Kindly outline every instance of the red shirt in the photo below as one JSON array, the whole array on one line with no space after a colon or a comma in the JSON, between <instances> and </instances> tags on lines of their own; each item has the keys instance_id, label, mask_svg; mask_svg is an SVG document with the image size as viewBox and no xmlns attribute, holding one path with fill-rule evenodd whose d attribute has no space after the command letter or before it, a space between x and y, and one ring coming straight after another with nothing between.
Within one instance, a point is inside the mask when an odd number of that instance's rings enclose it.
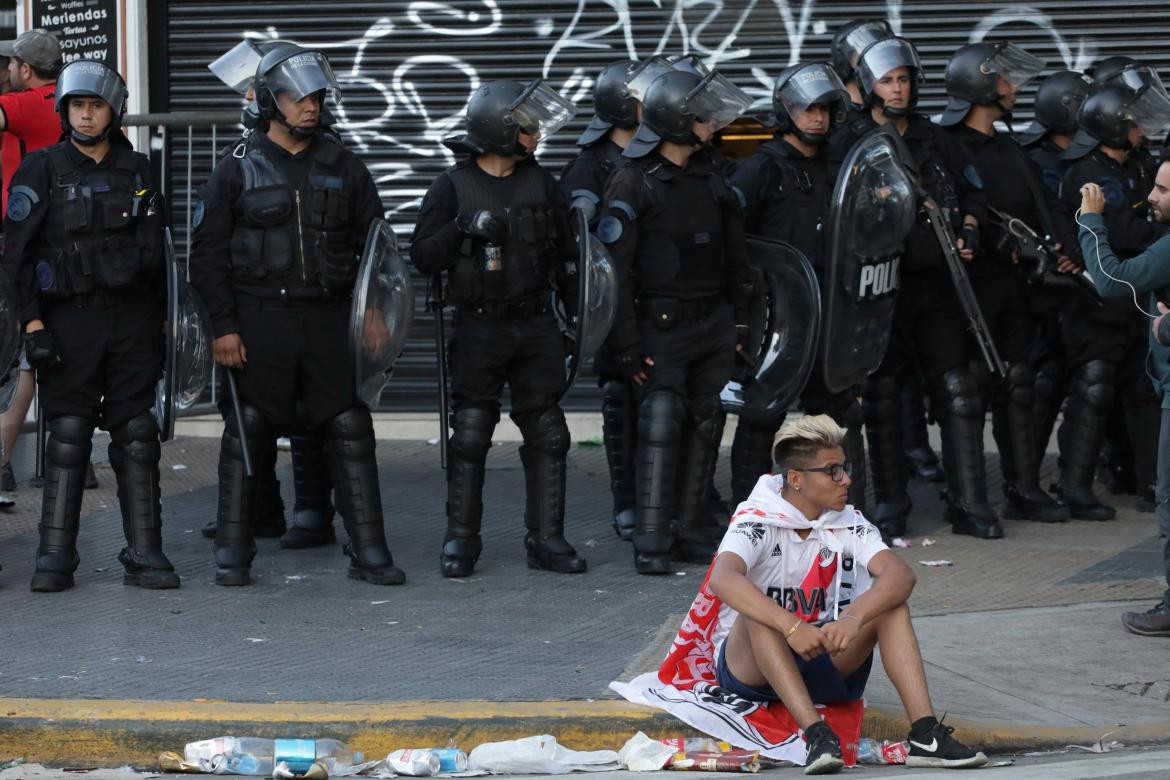
<instances>
[{"instance_id":1,"label":"red shirt","mask_svg":"<svg viewBox=\"0 0 1170 780\"><path fill-rule=\"evenodd\" d=\"M2 200L0 204L0 215L6 212L9 185L13 175L26 154L37 149L57 143L61 135L61 126L55 107L55 83L39 87L0 95L0 110L4 114L6 122L0 158L2 169Z\"/></svg>"}]
</instances>

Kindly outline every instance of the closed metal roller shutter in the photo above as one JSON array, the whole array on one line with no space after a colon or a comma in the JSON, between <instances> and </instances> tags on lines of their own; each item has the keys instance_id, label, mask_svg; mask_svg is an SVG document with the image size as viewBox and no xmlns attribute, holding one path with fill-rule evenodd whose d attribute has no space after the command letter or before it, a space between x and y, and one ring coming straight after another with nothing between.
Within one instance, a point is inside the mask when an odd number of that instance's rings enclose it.
<instances>
[{"instance_id":1,"label":"closed metal roller shutter","mask_svg":"<svg viewBox=\"0 0 1170 780\"><path fill-rule=\"evenodd\" d=\"M540 159L555 174L574 153L573 141L589 118L592 76L609 61L658 53L698 53L758 98L767 98L778 71L794 61L824 59L833 29L860 15L883 16L919 47L927 73L922 103L930 111L941 109L943 64L958 45L985 37L1012 40L1045 59L1050 69L1083 67L1102 56L1125 53L1157 66L1165 79L1170 73L1170 18L1164 2L1039 2L1026 5L980 2L890 2L844 3L778 0L741 0L701 4L690 0L564 0L555 3L500 0L433 2L257 2L187 1L168 4L152 18L153 72L160 77L152 89L152 111L234 109L240 102L209 73L205 64L244 37L286 38L327 51L344 90L342 134L367 163L378 184L388 216L403 242L408 241L419 200L434 177L453 161L438 140L458 129L458 118L472 89L483 80L545 76L583 107L578 119L544 146ZM432 319L420 305L426 283L419 278L420 306L411 340L382 401L386 409L434 410L436 394ZM173 192L181 193L189 177L198 185L210 171L213 156L203 151L188 169L184 142L172 149L169 164ZM597 409L595 379L584 374L565 400L568 409ZM1030 91L1019 104L1017 125L1029 119Z\"/></svg>"}]
</instances>

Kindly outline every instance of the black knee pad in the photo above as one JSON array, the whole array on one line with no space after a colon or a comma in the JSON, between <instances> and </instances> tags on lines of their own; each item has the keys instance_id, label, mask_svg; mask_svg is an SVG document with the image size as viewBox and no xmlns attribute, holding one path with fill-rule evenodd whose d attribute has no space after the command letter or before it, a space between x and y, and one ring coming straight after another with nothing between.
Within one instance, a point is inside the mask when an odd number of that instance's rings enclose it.
<instances>
[{"instance_id":1,"label":"black knee pad","mask_svg":"<svg viewBox=\"0 0 1170 780\"><path fill-rule=\"evenodd\" d=\"M374 430L369 410L364 407L355 407L339 414L330 420L329 427L334 453L337 457L351 460L372 456L375 448Z\"/></svg>"},{"instance_id":2,"label":"black knee pad","mask_svg":"<svg viewBox=\"0 0 1170 780\"><path fill-rule=\"evenodd\" d=\"M1087 405L1101 413L1106 413L1112 404L1114 396L1114 386L1115 371L1113 366L1105 361L1095 360L1086 363L1077 371L1076 380L1078 394Z\"/></svg>"},{"instance_id":3,"label":"black knee pad","mask_svg":"<svg viewBox=\"0 0 1170 780\"><path fill-rule=\"evenodd\" d=\"M650 446L665 446L676 442L686 418L686 408L684 399L678 394L667 391L653 391L642 400L639 409L639 440Z\"/></svg>"},{"instance_id":4,"label":"black knee pad","mask_svg":"<svg viewBox=\"0 0 1170 780\"><path fill-rule=\"evenodd\" d=\"M275 438L271 428L260 411L254 407L242 405L241 410L249 453L255 462L268 448L264 442L272 442ZM229 454L238 458L242 458L243 444L241 440L235 414L225 414L224 444Z\"/></svg>"},{"instance_id":5,"label":"black knee pad","mask_svg":"<svg viewBox=\"0 0 1170 780\"><path fill-rule=\"evenodd\" d=\"M603 406L611 406L619 408L625 408L628 395L627 383L623 380L617 380L611 379L601 383L601 390Z\"/></svg>"},{"instance_id":6,"label":"black knee pad","mask_svg":"<svg viewBox=\"0 0 1170 780\"><path fill-rule=\"evenodd\" d=\"M93 420L75 416L64 415L55 418L48 423L50 434L46 447L45 457L47 462L64 469L71 469L85 466L88 461L91 449L91 442L95 424Z\"/></svg>"},{"instance_id":7,"label":"black knee pad","mask_svg":"<svg viewBox=\"0 0 1170 780\"><path fill-rule=\"evenodd\" d=\"M717 446L722 434L725 419L718 396L691 403L692 434L695 440L708 446Z\"/></svg>"},{"instance_id":8,"label":"black knee pad","mask_svg":"<svg viewBox=\"0 0 1170 780\"><path fill-rule=\"evenodd\" d=\"M955 369L944 374L942 378L942 385L947 397L950 412L961 418L971 419L982 418L984 411L976 380L968 370L962 369Z\"/></svg>"},{"instance_id":9,"label":"black knee pad","mask_svg":"<svg viewBox=\"0 0 1170 780\"><path fill-rule=\"evenodd\" d=\"M123 455L135 463L144 466L157 466L161 455L160 432L154 415L148 412L143 412L110 431L111 445L118 447Z\"/></svg>"},{"instance_id":10,"label":"black knee pad","mask_svg":"<svg viewBox=\"0 0 1170 780\"><path fill-rule=\"evenodd\" d=\"M870 378L865 384L863 394L863 409L864 419L868 421L888 421L897 419L899 414L901 386L897 378L888 376Z\"/></svg>"},{"instance_id":11,"label":"black knee pad","mask_svg":"<svg viewBox=\"0 0 1170 780\"><path fill-rule=\"evenodd\" d=\"M516 421L524 439L525 444L537 450L560 456L566 455L570 447L570 436L563 412L558 405L541 411L526 414Z\"/></svg>"},{"instance_id":12,"label":"black knee pad","mask_svg":"<svg viewBox=\"0 0 1170 780\"><path fill-rule=\"evenodd\" d=\"M459 410L453 415L453 430L450 441L451 452L457 458L464 461L477 462L485 459L491 445L491 436L498 419L498 414L490 410L479 407L467 407Z\"/></svg>"},{"instance_id":13,"label":"black knee pad","mask_svg":"<svg viewBox=\"0 0 1170 780\"><path fill-rule=\"evenodd\" d=\"M1010 400L1013 404L1030 406L1033 401L1035 389L1036 375L1032 365L1023 361L1010 364L1008 370L1007 381Z\"/></svg>"}]
</instances>

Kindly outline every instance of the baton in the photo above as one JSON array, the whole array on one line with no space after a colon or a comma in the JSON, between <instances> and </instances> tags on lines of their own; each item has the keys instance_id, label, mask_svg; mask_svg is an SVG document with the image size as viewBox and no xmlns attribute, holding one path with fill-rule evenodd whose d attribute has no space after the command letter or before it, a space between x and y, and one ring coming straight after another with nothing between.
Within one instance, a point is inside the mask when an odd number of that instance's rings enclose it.
<instances>
[{"instance_id":1,"label":"baton","mask_svg":"<svg viewBox=\"0 0 1170 780\"><path fill-rule=\"evenodd\" d=\"M45 460L46 438L46 421L40 404L38 403L36 418L35 461L35 469L34 474L37 479L43 479L45 472L44 466Z\"/></svg>"},{"instance_id":2,"label":"baton","mask_svg":"<svg viewBox=\"0 0 1170 780\"><path fill-rule=\"evenodd\" d=\"M234 416L236 421L246 477L253 477L253 470L241 404L239 398L237 384L234 370L224 367L230 391Z\"/></svg>"}]
</instances>

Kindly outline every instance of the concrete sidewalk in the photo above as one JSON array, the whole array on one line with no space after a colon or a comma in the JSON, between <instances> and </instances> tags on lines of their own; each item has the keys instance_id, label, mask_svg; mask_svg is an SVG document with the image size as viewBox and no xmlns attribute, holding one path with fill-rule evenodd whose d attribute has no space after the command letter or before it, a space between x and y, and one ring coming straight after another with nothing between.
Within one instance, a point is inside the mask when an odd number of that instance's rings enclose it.
<instances>
[{"instance_id":1,"label":"concrete sidewalk","mask_svg":"<svg viewBox=\"0 0 1170 780\"><path fill-rule=\"evenodd\" d=\"M611 533L605 457L600 447L576 446L570 455L568 536L589 560L589 573L574 577L526 570L522 549L523 483L515 442L492 448L485 497L485 553L473 578L447 581L437 574L445 485L435 448L423 442L381 441L378 448L390 543L409 580L402 588L379 588L347 579L340 548L287 552L262 539L250 589L215 588L209 543L197 530L214 517L217 441L187 437L164 447L164 520L168 553L185 580L180 591L153 593L123 587L116 555L122 543L112 473L99 465L102 488L86 494L76 589L63 594L29 594L40 495L22 484L17 509L0 523L0 607L4 628L0 698L0 759L18 756L55 765L150 765L159 751L220 733L342 737L371 756L399 747L454 742L467 749L483 741L551 732L572 748L617 748L637 729L659 737L688 732L664 714L618 701L605 686L657 667L706 568L680 564L672 577L648 578L633 574L630 548ZM1160 567L1153 517L1134 512L1132 496L1116 498L1120 520L1106 524L1075 523L1053 526L1007 521L1007 539L991 543L953 535L942 524L936 485L917 484L912 528L915 546L898 551L920 574L912 605L936 706L968 741L1001 750L1091 742L1122 723L1121 742L1170 742L1170 642L1128 635L1119 624L1122 609L1145 609L1158 599ZM896 695L878 670L868 692L867 736L902 738L906 727ZM287 455L281 454L280 476L291 508ZM952 567L928 569L917 561L949 558ZM727 482L725 456L717 484Z\"/></svg>"}]
</instances>

